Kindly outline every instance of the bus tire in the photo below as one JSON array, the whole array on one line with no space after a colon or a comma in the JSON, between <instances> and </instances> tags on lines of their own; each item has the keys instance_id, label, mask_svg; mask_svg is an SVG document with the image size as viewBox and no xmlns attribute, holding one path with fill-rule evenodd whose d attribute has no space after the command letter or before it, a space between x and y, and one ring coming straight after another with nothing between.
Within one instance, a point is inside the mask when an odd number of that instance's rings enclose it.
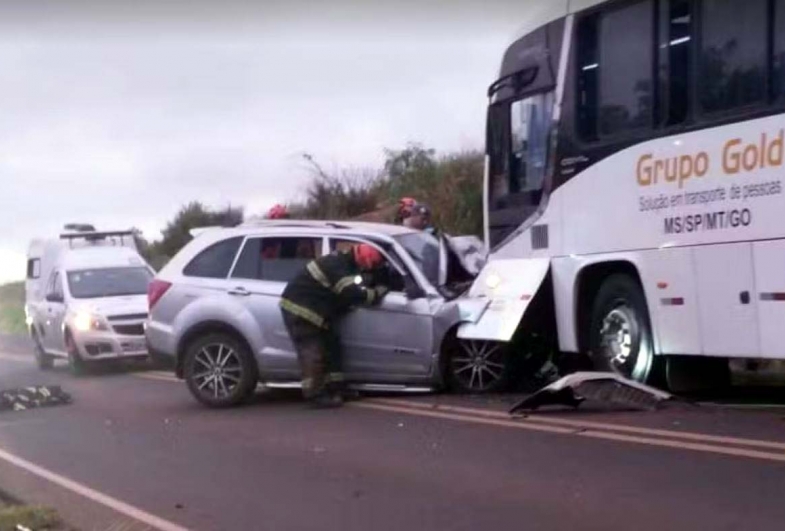
<instances>
[{"instance_id":1,"label":"bus tire","mask_svg":"<svg viewBox=\"0 0 785 531\"><path fill-rule=\"evenodd\" d=\"M645 296L638 281L627 274L614 274L607 277L601 285L593 302L588 336L590 349L589 354L595 370L613 372L640 382L651 382L663 361L655 355L652 331Z\"/></svg>"}]
</instances>

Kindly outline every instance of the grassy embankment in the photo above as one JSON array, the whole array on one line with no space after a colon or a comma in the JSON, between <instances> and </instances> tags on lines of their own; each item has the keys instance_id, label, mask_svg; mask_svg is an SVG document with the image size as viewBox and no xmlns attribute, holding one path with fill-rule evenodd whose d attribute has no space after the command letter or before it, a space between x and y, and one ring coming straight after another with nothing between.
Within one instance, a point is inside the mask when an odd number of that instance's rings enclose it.
<instances>
[{"instance_id":1,"label":"grassy embankment","mask_svg":"<svg viewBox=\"0 0 785 531\"><path fill-rule=\"evenodd\" d=\"M3 285L0 285L0 333L11 334L25 334L24 298L24 282L16 282Z\"/></svg>"}]
</instances>

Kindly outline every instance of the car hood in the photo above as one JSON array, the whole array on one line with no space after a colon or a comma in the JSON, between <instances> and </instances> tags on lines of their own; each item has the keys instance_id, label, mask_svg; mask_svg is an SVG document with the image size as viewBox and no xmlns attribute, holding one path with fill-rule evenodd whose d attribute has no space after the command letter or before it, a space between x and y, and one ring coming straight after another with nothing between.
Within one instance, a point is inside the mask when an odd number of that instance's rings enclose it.
<instances>
[{"instance_id":1,"label":"car hood","mask_svg":"<svg viewBox=\"0 0 785 531\"><path fill-rule=\"evenodd\" d=\"M107 317L122 315L146 315L148 311L147 300L146 295L134 295L130 296L122 296L80 300L72 305L73 311L85 311Z\"/></svg>"}]
</instances>

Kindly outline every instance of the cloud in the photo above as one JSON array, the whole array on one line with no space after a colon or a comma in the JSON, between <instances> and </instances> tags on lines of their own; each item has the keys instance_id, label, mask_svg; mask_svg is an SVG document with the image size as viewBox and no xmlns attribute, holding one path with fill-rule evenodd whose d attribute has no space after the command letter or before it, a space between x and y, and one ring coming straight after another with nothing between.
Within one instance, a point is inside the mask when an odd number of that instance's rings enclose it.
<instances>
[{"instance_id":1,"label":"cloud","mask_svg":"<svg viewBox=\"0 0 785 531\"><path fill-rule=\"evenodd\" d=\"M103 228L141 227L151 238L183 203L198 199L212 205L244 205L252 214L296 195L308 177L300 156L307 151L327 165L379 166L385 147L400 147L412 140L443 150L482 147L486 88L493 78L514 23L502 3L499 12L467 3L351 4L304 2L73 2L30 0L0 5L0 226L0 282L23 275L26 243L33 237L54 236L65 222L91 222Z\"/></svg>"}]
</instances>

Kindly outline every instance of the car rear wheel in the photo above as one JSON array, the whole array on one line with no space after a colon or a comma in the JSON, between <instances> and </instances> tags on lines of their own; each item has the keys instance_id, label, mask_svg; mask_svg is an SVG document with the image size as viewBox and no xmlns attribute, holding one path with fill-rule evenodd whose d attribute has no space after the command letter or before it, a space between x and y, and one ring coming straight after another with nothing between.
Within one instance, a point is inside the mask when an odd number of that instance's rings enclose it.
<instances>
[{"instance_id":1,"label":"car rear wheel","mask_svg":"<svg viewBox=\"0 0 785 531\"><path fill-rule=\"evenodd\" d=\"M54 361L53 357L45 352L37 333L34 332L32 337L34 344L34 353L37 366L42 370L49 370L53 368Z\"/></svg>"},{"instance_id":2,"label":"car rear wheel","mask_svg":"<svg viewBox=\"0 0 785 531\"><path fill-rule=\"evenodd\" d=\"M243 344L228 334L217 333L204 336L192 342L187 349L184 362L184 376L190 391L197 400L210 407L220 408L236 406L249 398L252 394L258 381L258 372L255 360Z\"/></svg>"},{"instance_id":3,"label":"car rear wheel","mask_svg":"<svg viewBox=\"0 0 785 531\"><path fill-rule=\"evenodd\" d=\"M447 377L451 389L456 392L477 394L501 391L507 387L512 369L512 365L507 344L499 342L480 340L466 340L456 339L450 346L446 365Z\"/></svg>"}]
</instances>

